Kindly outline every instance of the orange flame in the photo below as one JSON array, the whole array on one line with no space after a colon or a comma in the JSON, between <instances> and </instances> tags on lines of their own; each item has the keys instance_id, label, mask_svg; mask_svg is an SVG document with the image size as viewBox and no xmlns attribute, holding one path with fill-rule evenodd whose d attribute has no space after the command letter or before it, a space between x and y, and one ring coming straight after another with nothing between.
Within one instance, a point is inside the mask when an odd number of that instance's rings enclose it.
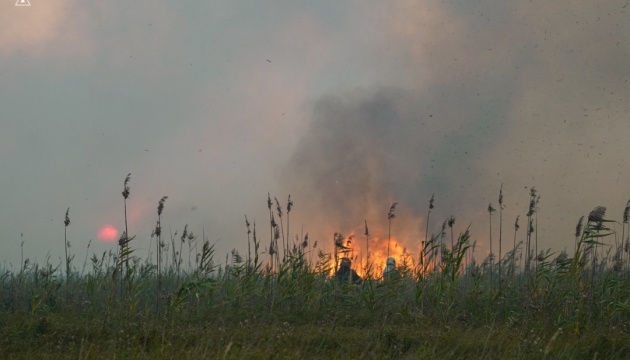
<instances>
[{"instance_id":1,"label":"orange flame","mask_svg":"<svg viewBox=\"0 0 630 360\"><path fill-rule=\"evenodd\" d=\"M353 232L344 239L343 245L346 249L338 248L337 255L338 263L342 258L346 257L352 260L352 267L360 276L365 277L369 274L372 278L380 278L385 267L387 258L391 257L395 259L397 266L401 266L405 260L407 265L413 268L416 264L415 254L409 248L394 236L388 237L357 235Z\"/></svg>"}]
</instances>

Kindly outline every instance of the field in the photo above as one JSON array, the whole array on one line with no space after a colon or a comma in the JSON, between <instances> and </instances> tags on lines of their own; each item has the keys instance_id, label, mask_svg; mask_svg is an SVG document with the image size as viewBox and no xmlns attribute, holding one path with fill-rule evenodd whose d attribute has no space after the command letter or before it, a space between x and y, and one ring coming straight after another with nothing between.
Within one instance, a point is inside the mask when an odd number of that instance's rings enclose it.
<instances>
[{"instance_id":1,"label":"field","mask_svg":"<svg viewBox=\"0 0 630 360\"><path fill-rule=\"evenodd\" d=\"M340 257L348 254L344 238L336 233L334 251L328 254L309 244L308 239L290 244L276 222L268 199L271 229L269 250L263 254L256 228L246 220L248 254L242 257L236 250L224 260L216 258L212 243L185 230L179 236L163 239L160 223L166 197L159 200L157 225L152 238L157 253L144 259L134 255L134 238L123 233L116 251L91 256L78 266L65 241L65 264L33 264L24 259L19 269L0 271L0 352L3 358L159 358L196 359L285 358L466 359L470 358L513 359L609 359L630 357L630 282L628 278L628 247L611 229L603 207L597 207L576 227L574 252L557 254L536 250L535 193L527 220L527 242L510 247L510 251L477 264L470 256L473 248L468 230L447 242L445 232L422 241L419 255L408 254L397 260L401 278L384 283L370 260L356 266L366 280L359 286L331 278ZM624 213L622 240L627 234L628 219ZM395 217L395 204L388 215L390 223ZM126 207L128 176L123 194ZM282 222L282 212L278 203L278 218ZM69 211L64 226L70 227ZM490 218L496 209L488 208Z\"/></svg>"}]
</instances>

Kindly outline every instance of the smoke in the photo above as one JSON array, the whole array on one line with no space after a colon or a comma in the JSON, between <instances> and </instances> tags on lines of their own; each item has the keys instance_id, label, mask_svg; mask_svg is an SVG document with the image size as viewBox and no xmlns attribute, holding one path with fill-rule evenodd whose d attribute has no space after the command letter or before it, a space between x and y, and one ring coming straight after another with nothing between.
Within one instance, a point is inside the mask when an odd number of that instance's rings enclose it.
<instances>
[{"instance_id":1,"label":"smoke","mask_svg":"<svg viewBox=\"0 0 630 360\"><path fill-rule=\"evenodd\" d=\"M626 175L623 139L630 135L630 125L627 121L628 71L624 65L629 57L625 16L623 4L598 5L584 2L575 7L562 3L522 4L513 10L485 0L482 5L435 5L436 12L424 7L397 8L388 13L393 20L383 39L383 59L393 52L401 57L400 68L374 67L387 73L405 74L405 79L394 78L357 89L328 93L313 102L311 123L282 172L281 188L289 191L296 202L296 213L302 213L302 222L323 237L332 237L332 231L357 232L365 219L381 232L388 227L386 213L393 201L399 203L393 231L406 245L424 237L429 198L435 193L435 208L431 214L428 235L439 233L442 222L451 215L456 216L455 235L471 224L472 240L480 242L480 251L488 254L488 203L498 208L499 190L503 183L505 202L503 237L517 215L526 214L530 187L536 187L542 199L538 216L541 246L559 250L572 244L572 230L580 216L599 204L619 208L619 218L630 191L623 181Z\"/></svg>"},{"instance_id":2,"label":"smoke","mask_svg":"<svg viewBox=\"0 0 630 360\"><path fill-rule=\"evenodd\" d=\"M316 231L356 232L366 219L372 226L373 232L382 239L387 237L387 212L392 202L399 202L394 233L410 249L425 238L426 217L431 196L435 193L440 208L428 235L439 232L441 221L452 211L469 211L472 207L463 205L478 199L468 194L465 187L473 187L484 178L479 165L483 160L484 146L490 146L500 129L496 124L505 115L496 110L493 117L482 107L476 106L469 96L460 98L456 112L465 111L470 115L465 118L451 118L457 94L449 96L453 104L439 94L422 97L407 90L391 87L381 87L374 89L361 89L339 96L327 95L314 103L312 124L283 171L283 183L295 197L304 199L298 203L298 209L307 214L304 218ZM472 104L468 107L461 104L467 102ZM333 236L319 233L321 237Z\"/></svg>"}]
</instances>

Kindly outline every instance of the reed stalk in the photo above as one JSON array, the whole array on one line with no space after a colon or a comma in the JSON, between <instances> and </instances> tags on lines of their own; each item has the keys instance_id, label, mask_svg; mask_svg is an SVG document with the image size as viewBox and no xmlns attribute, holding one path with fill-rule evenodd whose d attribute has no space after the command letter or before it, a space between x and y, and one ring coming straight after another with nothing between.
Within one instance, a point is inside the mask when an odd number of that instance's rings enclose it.
<instances>
[{"instance_id":1,"label":"reed stalk","mask_svg":"<svg viewBox=\"0 0 630 360\"><path fill-rule=\"evenodd\" d=\"M367 220L364 220L365 223L364 234L366 237L366 260L364 269L366 269L364 271L367 275L369 263L370 258L369 247L369 231L368 227Z\"/></svg>"},{"instance_id":2,"label":"reed stalk","mask_svg":"<svg viewBox=\"0 0 630 360\"><path fill-rule=\"evenodd\" d=\"M511 276L513 277L515 273L516 249L516 243L517 233L520 227L519 224L519 215L517 215L514 225L514 231L513 248L512 265Z\"/></svg>"},{"instance_id":3,"label":"reed stalk","mask_svg":"<svg viewBox=\"0 0 630 360\"><path fill-rule=\"evenodd\" d=\"M154 231L156 236L157 246L157 282L156 309L158 314L160 310L161 282L161 271L162 273L161 264L161 249L163 246L161 235L162 231L161 222L161 217L164 207L165 202L168 198L168 196L164 196L159 200L157 210L158 218L156 227Z\"/></svg>"},{"instance_id":4,"label":"reed stalk","mask_svg":"<svg viewBox=\"0 0 630 360\"><path fill-rule=\"evenodd\" d=\"M387 215L388 221L388 241L387 256L389 259L390 255L390 251L391 233L391 220L395 218L395 214L394 212L398 202L394 202L391 206L389 210Z\"/></svg>"},{"instance_id":5,"label":"reed stalk","mask_svg":"<svg viewBox=\"0 0 630 360\"><path fill-rule=\"evenodd\" d=\"M247 272L249 275L251 263L251 250L250 235L251 233L250 224L246 215L245 216L245 220L247 231L247 242L248 246L247 265Z\"/></svg>"},{"instance_id":6,"label":"reed stalk","mask_svg":"<svg viewBox=\"0 0 630 360\"><path fill-rule=\"evenodd\" d=\"M280 232L282 237L283 251L283 260L282 258L283 262L287 256L288 243L288 239L287 238L285 243L285 237L283 223L282 219L283 215L283 212L279 202L277 198L275 196L274 199L276 203L276 209L280 223Z\"/></svg>"},{"instance_id":7,"label":"reed stalk","mask_svg":"<svg viewBox=\"0 0 630 360\"><path fill-rule=\"evenodd\" d=\"M290 234L290 213L294 204L292 200L291 199L291 195L288 195L287 206L286 205L287 213L287 229L286 233L287 235L287 239L290 239L291 235Z\"/></svg>"},{"instance_id":8,"label":"reed stalk","mask_svg":"<svg viewBox=\"0 0 630 360\"><path fill-rule=\"evenodd\" d=\"M65 254L66 282L66 303L68 302L69 290L69 280L70 276L69 267L68 248L67 233L67 229L70 224L69 213L69 207L68 207L65 215L64 224L65 225L64 232L64 246Z\"/></svg>"},{"instance_id":9,"label":"reed stalk","mask_svg":"<svg viewBox=\"0 0 630 360\"><path fill-rule=\"evenodd\" d=\"M489 221L489 233L490 253L489 257L490 277L490 284L491 290L493 287L493 266L494 258L493 253L492 232L492 213L496 211L492 206L491 203L488 205Z\"/></svg>"},{"instance_id":10,"label":"reed stalk","mask_svg":"<svg viewBox=\"0 0 630 360\"><path fill-rule=\"evenodd\" d=\"M126 241L129 233L128 230L127 207L127 199L129 198L130 192L129 184L131 173L129 173L126 177L124 181L124 188L122 192L123 197L124 201L124 211L125 231L125 235L126 235L125 239ZM127 258L125 263L127 272L129 271L129 265L128 260ZM121 272L122 274L122 270L121 268Z\"/></svg>"},{"instance_id":11,"label":"reed stalk","mask_svg":"<svg viewBox=\"0 0 630 360\"><path fill-rule=\"evenodd\" d=\"M498 273L499 289L500 293L502 288L501 280L502 272L501 273L502 267L502 213L504 208L503 201L503 193L502 189L504 184L501 184L498 202L499 204L499 217L500 215L499 224L499 245L498 268Z\"/></svg>"}]
</instances>

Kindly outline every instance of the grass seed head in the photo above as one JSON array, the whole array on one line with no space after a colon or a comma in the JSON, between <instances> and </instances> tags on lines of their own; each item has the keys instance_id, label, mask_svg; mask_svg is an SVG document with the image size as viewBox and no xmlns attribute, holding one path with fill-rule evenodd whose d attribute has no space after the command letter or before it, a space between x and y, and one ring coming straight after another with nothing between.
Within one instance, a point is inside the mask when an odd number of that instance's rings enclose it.
<instances>
[{"instance_id":1,"label":"grass seed head","mask_svg":"<svg viewBox=\"0 0 630 360\"><path fill-rule=\"evenodd\" d=\"M537 204L537 192L535 188L533 186L530 190L530 200L529 209L527 215L529 217L533 215L535 213Z\"/></svg>"},{"instance_id":2,"label":"grass seed head","mask_svg":"<svg viewBox=\"0 0 630 360\"><path fill-rule=\"evenodd\" d=\"M276 209L279 217L281 218L283 214L282 209L278 200L275 196L274 199L276 203Z\"/></svg>"},{"instance_id":3,"label":"grass seed head","mask_svg":"<svg viewBox=\"0 0 630 360\"><path fill-rule=\"evenodd\" d=\"M584 216L581 216L576 227L575 237L580 237L582 231L584 219Z\"/></svg>"},{"instance_id":4,"label":"grass seed head","mask_svg":"<svg viewBox=\"0 0 630 360\"><path fill-rule=\"evenodd\" d=\"M594 222L600 224L601 224L604 219L605 214L606 210L606 207L600 206L596 206L590 213L588 219L589 222Z\"/></svg>"},{"instance_id":5,"label":"grass seed head","mask_svg":"<svg viewBox=\"0 0 630 360\"><path fill-rule=\"evenodd\" d=\"M302 248L304 249L308 247L308 232L304 237L304 239L301 245Z\"/></svg>"},{"instance_id":6,"label":"grass seed head","mask_svg":"<svg viewBox=\"0 0 630 360\"><path fill-rule=\"evenodd\" d=\"M287 208L287 212L288 214L291 210L293 206L293 201L291 199L291 195L288 196Z\"/></svg>"},{"instance_id":7,"label":"grass seed head","mask_svg":"<svg viewBox=\"0 0 630 360\"><path fill-rule=\"evenodd\" d=\"M130 191L128 184L130 180L131 173L129 173L126 177L124 181L124 189L122 193L123 196L125 200L126 199L129 197Z\"/></svg>"},{"instance_id":8,"label":"grass seed head","mask_svg":"<svg viewBox=\"0 0 630 360\"><path fill-rule=\"evenodd\" d=\"M158 215L159 217L162 213L164 208L164 204L166 200L167 198L168 200L168 196L163 196L159 201L158 207L157 209Z\"/></svg>"},{"instance_id":9,"label":"grass seed head","mask_svg":"<svg viewBox=\"0 0 630 360\"><path fill-rule=\"evenodd\" d=\"M189 225L186 224L182 234L181 237L181 242L184 243L186 239L188 234L187 230L187 226Z\"/></svg>"},{"instance_id":10,"label":"grass seed head","mask_svg":"<svg viewBox=\"0 0 630 360\"><path fill-rule=\"evenodd\" d=\"M388 219L390 220L396 217L394 212L397 205L397 202L396 202L391 205L391 206L388 213Z\"/></svg>"},{"instance_id":11,"label":"grass seed head","mask_svg":"<svg viewBox=\"0 0 630 360\"><path fill-rule=\"evenodd\" d=\"M68 227L70 225L69 212L69 207L68 207L65 215L65 219L64 221L65 227Z\"/></svg>"}]
</instances>

